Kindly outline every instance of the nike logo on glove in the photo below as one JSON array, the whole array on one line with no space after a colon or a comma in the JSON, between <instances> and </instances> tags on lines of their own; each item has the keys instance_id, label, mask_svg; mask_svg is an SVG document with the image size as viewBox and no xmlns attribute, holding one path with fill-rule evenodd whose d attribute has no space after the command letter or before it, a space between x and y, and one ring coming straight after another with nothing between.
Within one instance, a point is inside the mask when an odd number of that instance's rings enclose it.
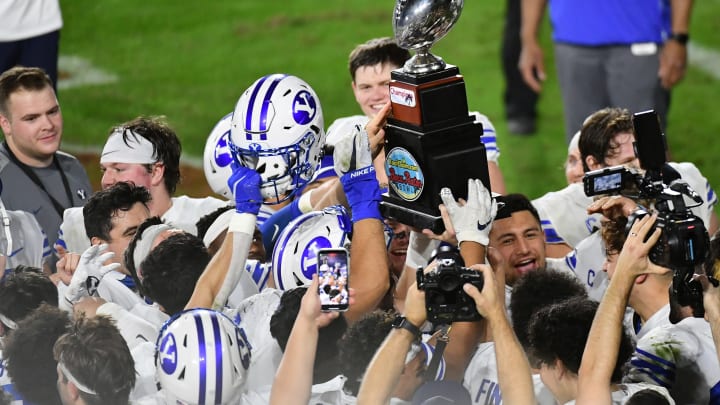
<instances>
[{"instance_id":1,"label":"nike logo on glove","mask_svg":"<svg viewBox=\"0 0 720 405\"><path fill-rule=\"evenodd\" d=\"M483 224L478 223L478 230L483 231L492 223L492 219L490 219L487 223Z\"/></svg>"}]
</instances>

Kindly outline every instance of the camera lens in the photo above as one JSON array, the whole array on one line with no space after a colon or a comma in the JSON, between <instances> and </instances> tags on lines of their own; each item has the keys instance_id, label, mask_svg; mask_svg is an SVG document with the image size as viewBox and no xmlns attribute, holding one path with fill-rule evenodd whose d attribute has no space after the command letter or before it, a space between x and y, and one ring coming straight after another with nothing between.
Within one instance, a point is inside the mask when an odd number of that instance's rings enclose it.
<instances>
[{"instance_id":1,"label":"camera lens","mask_svg":"<svg viewBox=\"0 0 720 405\"><path fill-rule=\"evenodd\" d=\"M456 291L460 287L461 279L455 274L445 274L440 277L438 284L441 290L448 292Z\"/></svg>"}]
</instances>

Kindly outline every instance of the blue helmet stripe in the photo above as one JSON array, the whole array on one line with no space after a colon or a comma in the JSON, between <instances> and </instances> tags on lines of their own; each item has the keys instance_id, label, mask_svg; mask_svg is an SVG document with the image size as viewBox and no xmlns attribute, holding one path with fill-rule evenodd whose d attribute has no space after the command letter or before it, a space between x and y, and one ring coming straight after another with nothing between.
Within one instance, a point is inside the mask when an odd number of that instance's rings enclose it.
<instances>
[{"instance_id":1,"label":"blue helmet stripe","mask_svg":"<svg viewBox=\"0 0 720 405\"><path fill-rule=\"evenodd\" d=\"M279 84L287 75L281 75L275 78L265 94L264 100L263 100L260 118L259 125L260 123L259 131L261 134L260 140L267 140L267 115L270 101L275 90Z\"/></svg>"},{"instance_id":2,"label":"blue helmet stripe","mask_svg":"<svg viewBox=\"0 0 720 405\"><path fill-rule=\"evenodd\" d=\"M246 113L246 122L245 127L247 140L252 140L252 133L246 131L260 132L260 140L267 140L266 134L268 125L267 121L267 117L270 101L275 90L279 84L288 75L282 74L276 74L263 77L259 80L254 89L248 104L248 109ZM257 127L253 127L253 114L259 107L260 115L258 118ZM261 90L267 80L272 81L267 90L263 96L258 97ZM263 98L259 106L255 106L259 98Z\"/></svg>"},{"instance_id":3,"label":"blue helmet stripe","mask_svg":"<svg viewBox=\"0 0 720 405\"><path fill-rule=\"evenodd\" d=\"M245 131L251 129L252 123L252 115L256 98L263 84L270 76L265 76L260 79L255 87L248 103L248 108L246 112L246 116ZM251 140L252 138L250 133L246 133L247 139Z\"/></svg>"},{"instance_id":4,"label":"blue helmet stripe","mask_svg":"<svg viewBox=\"0 0 720 405\"><path fill-rule=\"evenodd\" d=\"M215 365L216 369L215 378L215 404L222 404L222 395L223 389L222 385L223 379L223 348L219 322L216 314L212 314L211 318L214 338L215 342Z\"/></svg>"},{"instance_id":5,"label":"blue helmet stripe","mask_svg":"<svg viewBox=\"0 0 720 405\"><path fill-rule=\"evenodd\" d=\"M206 368L207 366L205 339L201 313L195 313L194 317L198 334L199 362L198 361L199 369L199 390L198 405L204 405L205 401L207 372Z\"/></svg>"}]
</instances>

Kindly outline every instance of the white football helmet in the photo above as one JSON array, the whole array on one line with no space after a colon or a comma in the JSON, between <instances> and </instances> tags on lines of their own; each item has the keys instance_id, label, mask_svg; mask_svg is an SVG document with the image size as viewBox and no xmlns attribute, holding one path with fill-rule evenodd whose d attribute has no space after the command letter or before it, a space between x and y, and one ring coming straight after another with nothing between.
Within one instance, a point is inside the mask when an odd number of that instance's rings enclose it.
<instances>
[{"instance_id":1,"label":"white football helmet","mask_svg":"<svg viewBox=\"0 0 720 405\"><path fill-rule=\"evenodd\" d=\"M218 194L228 199L232 199L233 195L227 184L228 179L232 173L231 165L233 158L229 145L230 132L232 120L232 113L227 113L215 126L208 137L205 145L203 161L204 171L207 181L213 191Z\"/></svg>"},{"instance_id":2,"label":"white football helmet","mask_svg":"<svg viewBox=\"0 0 720 405\"><path fill-rule=\"evenodd\" d=\"M310 285L313 274L317 273L318 264L317 251L322 248L337 248L349 246L352 228L350 217L344 208L338 205L325 208L323 211L314 211L298 217L285 227L277 239L273 253L273 275L276 288L283 290L287 290L300 286Z\"/></svg>"},{"instance_id":3,"label":"white football helmet","mask_svg":"<svg viewBox=\"0 0 720 405\"><path fill-rule=\"evenodd\" d=\"M298 77L282 74L272 74L259 79L243 93L237 103L233 114L230 141L230 147L237 162L258 172L262 178L261 193L267 204L275 204L286 200L310 181L322 157L322 150L325 143L324 121L319 98L311 87Z\"/></svg>"},{"instance_id":4,"label":"white football helmet","mask_svg":"<svg viewBox=\"0 0 720 405\"><path fill-rule=\"evenodd\" d=\"M158 381L169 403L196 404L240 404L246 373L250 364L251 348L244 331L229 318L222 313L208 309L197 308L178 313L167 321L160 331L156 345L155 360Z\"/></svg>"}]
</instances>

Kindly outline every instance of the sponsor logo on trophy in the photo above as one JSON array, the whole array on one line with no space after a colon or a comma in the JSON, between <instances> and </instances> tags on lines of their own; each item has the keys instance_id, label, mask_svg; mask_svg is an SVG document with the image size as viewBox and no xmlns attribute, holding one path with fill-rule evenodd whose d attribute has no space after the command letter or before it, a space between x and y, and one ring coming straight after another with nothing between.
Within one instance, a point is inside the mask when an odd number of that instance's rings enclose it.
<instances>
[{"instance_id":1,"label":"sponsor logo on trophy","mask_svg":"<svg viewBox=\"0 0 720 405\"><path fill-rule=\"evenodd\" d=\"M484 145L480 141L482 127L469 116L464 80L457 67L445 63L442 58L430 53L431 46L448 33L461 14L464 0L397 0L392 21L395 37L399 46L414 51L415 55L401 68L393 71L389 88L392 111L386 130L386 170L389 181L389 189L381 204L383 215L420 228L428 228L438 233L445 229L437 206L441 203L439 192L442 187L449 186L456 197L467 197L467 178L480 178L489 189L489 179Z\"/></svg>"}]
</instances>

